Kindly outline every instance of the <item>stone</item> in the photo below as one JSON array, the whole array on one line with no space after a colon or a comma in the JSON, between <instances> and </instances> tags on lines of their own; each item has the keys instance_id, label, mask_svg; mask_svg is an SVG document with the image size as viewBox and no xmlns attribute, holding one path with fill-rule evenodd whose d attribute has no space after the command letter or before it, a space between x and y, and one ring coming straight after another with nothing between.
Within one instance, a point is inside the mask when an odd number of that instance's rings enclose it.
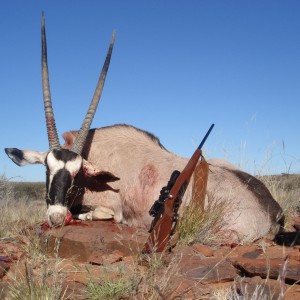
<instances>
[{"instance_id":1,"label":"stone","mask_svg":"<svg viewBox=\"0 0 300 300\"><path fill-rule=\"evenodd\" d=\"M235 288L238 294L243 296L244 299L278 299L281 291L281 285L279 281L272 279L263 279L258 276L251 278L239 278L235 283Z\"/></svg>"},{"instance_id":2,"label":"stone","mask_svg":"<svg viewBox=\"0 0 300 300\"><path fill-rule=\"evenodd\" d=\"M120 274L117 268L113 268L103 266L88 264L78 264L77 262L73 262L70 260L66 260L62 266L62 271L64 275L64 282L70 283L77 282L81 284L86 285L91 281L96 283L100 283L102 279L107 279L111 280L115 278Z\"/></svg>"},{"instance_id":3,"label":"stone","mask_svg":"<svg viewBox=\"0 0 300 300\"><path fill-rule=\"evenodd\" d=\"M89 263L93 264L102 265L107 265L112 264L116 262L121 261L124 256L124 255L121 251L117 250L115 250L111 253L106 255L105 254L103 255L93 252L90 257L89 259Z\"/></svg>"},{"instance_id":4,"label":"stone","mask_svg":"<svg viewBox=\"0 0 300 300\"><path fill-rule=\"evenodd\" d=\"M294 246L293 252L289 252L287 256L288 258L293 260L300 261L300 250L299 248L295 248Z\"/></svg>"},{"instance_id":5,"label":"stone","mask_svg":"<svg viewBox=\"0 0 300 300\"><path fill-rule=\"evenodd\" d=\"M199 283L200 282L194 280L185 278L182 276L174 276L176 277L172 277L172 281L169 286L168 292L164 295L166 300L167 299L198 299L208 294L210 290L207 284Z\"/></svg>"},{"instance_id":6,"label":"stone","mask_svg":"<svg viewBox=\"0 0 300 300\"><path fill-rule=\"evenodd\" d=\"M189 246L178 245L169 252L141 255L141 251L149 235L148 232L110 221L91 221L87 222L78 222L61 228L49 230L41 235L41 243L48 247L48 251L51 255L47 260L48 271L54 268L59 260L60 275L63 280L63 292L68 299L81 300L86 299L86 289L89 282L99 283L120 278L135 282L135 299L145 299L149 296L155 295L164 299L210 299L222 295L233 293L244 299L254 298L250 295L256 295L256 299L265 299L272 295L273 299L286 299L293 300L300 299L300 250L299 239L295 236L295 232L280 234L284 245L276 245L273 241L262 239L255 243L244 245L230 243L206 245L199 243ZM17 274L26 277L23 257L27 257L24 249L30 246L30 234L16 239L9 238L0 241L0 278L0 299L5 298L12 278ZM39 276L44 269L40 262L30 261L30 265L34 276ZM155 280L157 291L151 280ZM287 247L287 240L291 246ZM45 280L51 280L51 276Z\"/></svg>"},{"instance_id":7,"label":"stone","mask_svg":"<svg viewBox=\"0 0 300 300\"><path fill-rule=\"evenodd\" d=\"M231 253L233 250L227 246L223 246L223 247L216 249L213 251L213 256L216 257L223 258L228 257L229 253Z\"/></svg>"},{"instance_id":8,"label":"stone","mask_svg":"<svg viewBox=\"0 0 300 300\"><path fill-rule=\"evenodd\" d=\"M290 261L288 260L286 261L282 259L273 259L269 260L263 259L255 259L239 257L233 261L233 265L241 270L247 274L251 276L259 276L263 278L269 278L276 279L280 276L284 276L284 279L296 282L300 280L300 262L292 260Z\"/></svg>"},{"instance_id":9,"label":"stone","mask_svg":"<svg viewBox=\"0 0 300 300\"><path fill-rule=\"evenodd\" d=\"M1 243L0 246L0 256L2 257L6 257L12 261L16 261L20 260L23 255L24 257L24 249L22 249L22 242L18 240L13 240L12 238L10 241L6 241Z\"/></svg>"},{"instance_id":10,"label":"stone","mask_svg":"<svg viewBox=\"0 0 300 300\"><path fill-rule=\"evenodd\" d=\"M49 230L42 235L42 243L46 244L49 253L57 253L59 257L66 258L72 258L80 262L88 262L92 254L100 256L109 254L116 250L121 251L124 255L133 255L139 253L143 247L147 237L148 237L148 233L145 231L138 230L123 224L118 224L111 221L89 221L85 222L82 222L76 225L63 226L62 228Z\"/></svg>"},{"instance_id":11,"label":"stone","mask_svg":"<svg viewBox=\"0 0 300 300\"><path fill-rule=\"evenodd\" d=\"M195 244L191 247L196 251L202 254L206 257L210 257L213 256L213 250L208 246L198 243Z\"/></svg>"},{"instance_id":12,"label":"stone","mask_svg":"<svg viewBox=\"0 0 300 300\"><path fill-rule=\"evenodd\" d=\"M261 249L257 249L255 245L237 245L237 246L232 248L225 256L227 258L232 258L242 256L240 257L254 258L258 257L262 252L262 250Z\"/></svg>"},{"instance_id":13,"label":"stone","mask_svg":"<svg viewBox=\"0 0 300 300\"><path fill-rule=\"evenodd\" d=\"M198 256L187 257L183 256L179 264L180 271L182 275L186 278L196 280L207 283L232 281L237 275L237 271L236 270L229 261L223 259L217 258L211 257L213 258L208 258L202 259Z\"/></svg>"},{"instance_id":14,"label":"stone","mask_svg":"<svg viewBox=\"0 0 300 300\"><path fill-rule=\"evenodd\" d=\"M295 247L287 247L279 245L275 245L268 247L262 251L260 255L256 258L263 259L277 259L275 258L281 259L285 259L286 256L291 257L295 256L296 257L300 252L298 251L300 250Z\"/></svg>"},{"instance_id":15,"label":"stone","mask_svg":"<svg viewBox=\"0 0 300 300\"><path fill-rule=\"evenodd\" d=\"M271 279L263 279L258 276L250 278L239 278L235 283L235 287L238 293L246 299L281 299L296 300L300 299L300 286L296 284L294 285L289 285L277 280Z\"/></svg>"},{"instance_id":16,"label":"stone","mask_svg":"<svg viewBox=\"0 0 300 300\"><path fill-rule=\"evenodd\" d=\"M299 300L300 298L300 286L299 284L296 284L292 285L286 285L286 288L284 294L284 299L293 300Z\"/></svg>"}]
</instances>

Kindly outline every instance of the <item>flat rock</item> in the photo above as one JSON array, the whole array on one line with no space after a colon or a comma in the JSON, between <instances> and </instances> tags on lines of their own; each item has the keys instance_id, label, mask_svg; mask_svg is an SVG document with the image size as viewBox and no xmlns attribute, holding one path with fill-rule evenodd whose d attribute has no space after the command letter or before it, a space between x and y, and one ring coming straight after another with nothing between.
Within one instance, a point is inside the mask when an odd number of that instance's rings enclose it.
<instances>
[{"instance_id":1,"label":"flat rock","mask_svg":"<svg viewBox=\"0 0 300 300\"><path fill-rule=\"evenodd\" d=\"M102 255L97 252L93 252L89 259L89 263L99 265L107 265L115 263L119 261L121 261L124 256L124 253L118 250L114 250L112 253L104 255Z\"/></svg>"},{"instance_id":2,"label":"flat rock","mask_svg":"<svg viewBox=\"0 0 300 300\"><path fill-rule=\"evenodd\" d=\"M208 258L202 259L198 256L183 256L179 264L180 271L184 277L188 279L199 280L206 283L223 282L232 281L237 275L237 271L232 265L229 261L223 259L217 258L211 257L213 258Z\"/></svg>"},{"instance_id":3,"label":"flat rock","mask_svg":"<svg viewBox=\"0 0 300 300\"><path fill-rule=\"evenodd\" d=\"M258 256L256 257L259 259L285 259L286 256L290 257L294 257L297 258L297 257L300 253L299 248L298 246L292 247L285 247L279 245L275 245L268 247L260 252L262 253Z\"/></svg>"},{"instance_id":4,"label":"flat rock","mask_svg":"<svg viewBox=\"0 0 300 300\"><path fill-rule=\"evenodd\" d=\"M300 280L300 262L293 260L273 259L269 260L263 259L255 259L239 257L233 261L233 265L241 270L251 276L259 276L263 278L269 278L276 279L280 276L283 276L287 280L296 282Z\"/></svg>"},{"instance_id":5,"label":"flat rock","mask_svg":"<svg viewBox=\"0 0 300 300\"><path fill-rule=\"evenodd\" d=\"M141 251L149 235L147 231L130 227L110 221L86 221L56 229L52 229L42 233L38 230L33 232L40 233L41 242L46 248L50 256L47 261L50 270L51 266L56 267L57 257L62 258L59 263L60 272L63 279L63 289L68 299L81 300L86 299L86 288L90 281L100 284L105 281L112 281L117 278L123 278L130 281L135 280L142 295L140 299L146 299L152 292L163 299L211 299L219 289L221 293L232 292L248 300L257 294L257 299L265 299L272 295L272 299L300 299L300 247L293 232L284 234L283 245L277 245L273 242L264 240L248 245L227 244L223 245L218 244L206 245L199 243L189 246L177 245L171 252L141 255ZM0 279L0 299L4 299L9 287L10 279L16 274L22 274L25 279L24 259L28 254L23 251L31 243L30 236L16 239L7 238L0 242ZM31 264L34 276L39 276L43 266L36 264L34 260ZM288 239L290 246L285 246Z\"/></svg>"},{"instance_id":6,"label":"flat rock","mask_svg":"<svg viewBox=\"0 0 300 300\"><path fill-rule=\"evenodd\" d=\"M200 253L204 255L205 257L209 257L213 256L213 251L209 246L198 243L195 243L192 247L195 251Z\"/></svg>"},{"instance_id":7,"label":"flat rock","mask_svg":"<svg viewBox=\"0 0 300 300\"><path fill-rule=\"evenodd\" d=\"M21 259L21 258L24 254L24 249L22 249L22 244L23 242L16 239L11 238L6 241L1 242L0 247L0 257L7 257L7 259L13 261L17 261Z\"/></svg>"},{"instance_id":8,"label":"flat rock","mask_svg":"<svg viewBox=\"0 0 300 300\"><path fill-rule=\"evenodd\" d=\"M70 225L60 228L47 231L42 235L42 241L47 247L49 253L56 253L63 258L72 258L80 262L89 262L90 258L97 253L98 256L109 254L116 250L120 251L126 256L132 255L140 253L148 236L147 232L110 221L88 221L74 225Z\"/></svg>"},{"instance_id":9,"label":"flat rock","mask_svg":"<svg viewBox=\"0 0 300 300\"><path fill-rule=\"evenodd\" d=\"M235 283L238 294L243 296L243 298L248 299L252 299L253 295L257 295L257 299L279 299L281 288L282 287L280 282L276 280L272 279L263 279L258 276L254 276L256 277L248 278L239 278Z\"/></svg>"},{"instance_id":10,"label":"flat rock","mask_svg":"<svg viewBox=\"0 0 300 300\"><path fill-rule=\"evenodd\" d=\"M166 299L199 299L209 294L210 290L208 286L202 283L198 283L197 281L190 279L188 279L182 276L175 276L170 284L169 289L165 296Z\"/></svg>"},{"instance_id":11,"label":"flat rock","mask_svg":"<svg viewBox=\"0 0 300 300\"><path fill-rule=\"evenodd\" d=\"M300 261L300 250L299 245L298 247L294 247L294 251L288 253L287 256L290 259L297 260L295 261Z\"/></svg>"},{"instance_id":12,"label":"flat rock","mask_svg":"<svg viewBox=\"0 0 300 300\"><path fill-rule=\"evenodd\" d=\"M277 280L273 279L263 279L258 276L250 278L239 278L235 283L236 290L237 290L239 295L242 295L244 299L253 299L253 295L256 295L256 299L281 299L296 300L300 299L300 285L289 285Z\"/></svg>"}]
</instances>

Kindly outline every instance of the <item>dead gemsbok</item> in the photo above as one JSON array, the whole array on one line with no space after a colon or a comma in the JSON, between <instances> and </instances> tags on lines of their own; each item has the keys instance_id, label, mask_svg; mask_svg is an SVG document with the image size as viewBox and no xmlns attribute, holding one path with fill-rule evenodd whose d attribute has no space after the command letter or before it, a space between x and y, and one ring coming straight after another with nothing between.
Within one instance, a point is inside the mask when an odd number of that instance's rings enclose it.
<instances>
[{"instance_id":1,"label":"dead gemsbok","mask_svg":"<svg viewBox=\"0 0 300 300\"><path fill-rule=\"evenodd\" d=\"M49 85L44 17L42 23L42 73L44 104L49 144L49 151L43 152L5 148L7 155L19 166L37 163L45 165L47 170L46 177L46 190L47 214L49 225L58 226L62 224L69 210L80 219L111 219L134 226L144 226L148 228L152 220L148 212L153 203L157 198L162 187L166 185L174 169L182 170L189 158L180 157L164 148L158 139L153 135L147 132L128 125L117 125L94 129L90 128L102 91L114 44L115 34L113 35L99 81L87 114L79 131L72 131L64 133L65 144L61 146L58 137L52 108ZM218 201L231 209L223 215L224 225L222 229L233 233L233 237L239 240L246 238L255 239L265 235L270 232L277 233L284 220L282 210L263 183L252 176L240 170L231 164L222 160L214 159L208 161L210 168L206 196L205 205ZM182 209L190 203L193 193L197 192L197 186L194 175L183 199Z\"/></svg>"}]
</instances>

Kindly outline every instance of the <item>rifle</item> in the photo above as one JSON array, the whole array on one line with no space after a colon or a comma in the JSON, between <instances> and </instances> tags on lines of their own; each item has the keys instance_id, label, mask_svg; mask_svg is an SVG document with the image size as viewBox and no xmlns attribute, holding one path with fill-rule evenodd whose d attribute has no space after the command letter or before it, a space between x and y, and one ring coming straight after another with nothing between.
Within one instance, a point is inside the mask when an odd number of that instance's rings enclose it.
<instances>
[{"instance_id":1,"label":"rifle","mask_svg":"<svg viewBox=\"0 0 300 300\"><path fill-rule=\"evenodd\" d=\"M212 124L198 147L188 162L184 169L181 172L174 170L167 185L160 190L160 195L149 211L149 214L154 217L149 232L150 234L148 239L143 248L142 253L161 252L165 250L168 244L170 239L174 232L179 218L178 211L179 207L192 175L195 169L199 159L202 155L202 151L201 149L214 126L214 124Z\"/></svg>"}]
</instances>

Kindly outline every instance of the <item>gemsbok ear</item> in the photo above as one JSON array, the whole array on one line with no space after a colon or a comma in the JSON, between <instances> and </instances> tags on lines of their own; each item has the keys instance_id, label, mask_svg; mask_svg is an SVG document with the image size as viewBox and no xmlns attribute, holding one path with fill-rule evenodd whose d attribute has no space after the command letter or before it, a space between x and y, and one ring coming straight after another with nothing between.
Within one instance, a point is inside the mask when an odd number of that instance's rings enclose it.
<instances>
[{"instance_id":1,"label":"gemsbok ear","mask_svg":"<svg viewBox=\"0 0 300 300\"><path fill-rule=\"evenodd\" d=\"M117 177L113 174L111 172L98 170L97 168L96 168L90 163L84 159L83 158L83 163L82 167L84 175L91 178L92 177L97 177L105 179L106 182L112 182L120 180L121 179Z\"/></svg>"},{"instance_id":2,"label":"gemsbok ear","mask_svg":"<svg viewBox=\"0 0 300 300\"><path fill-rule=\"evenodd\" d=\"M45 165L45 160L48 153L49 152L44 152L29 150L20 150L16 148L5 148L6 153L13 162L19 166L24 166L30 164L41 164Z\"/></svg>"},{"instance_id":3,"label":"gemsbok ear","mask_svg":"<svg viewBox=\"0 0 300 300\"><path fill-rule=\"evenodd\" d=\"M76 138L74 134L73 135L71 131L67 131L69 132L64 132L62 135L62 136L65 141L65 142L62 146L63 148L70 149L74 142Z\"/></svg>"}]
</instances>

